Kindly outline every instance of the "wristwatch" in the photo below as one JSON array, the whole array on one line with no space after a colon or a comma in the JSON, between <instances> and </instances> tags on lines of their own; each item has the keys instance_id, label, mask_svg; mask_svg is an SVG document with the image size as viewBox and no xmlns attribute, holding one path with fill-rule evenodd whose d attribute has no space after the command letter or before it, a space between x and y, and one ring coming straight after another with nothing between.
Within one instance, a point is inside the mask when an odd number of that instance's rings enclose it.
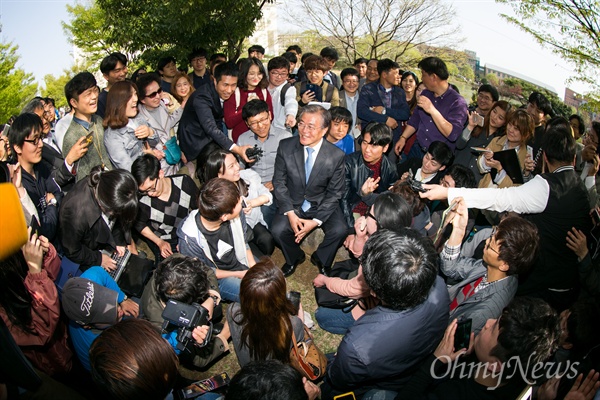
<instances>
[{"instance_id":1,"label":"wristwatch","mask_svg":"<svg viewBox=\"0 0 600 400\"><path fill-rule=\"evenodd\" d=\"M57 206L55 205L57 205L57 201L56 198L51 198L48 203L49 203L49 205Z\"/></svg>"}]
</instances>

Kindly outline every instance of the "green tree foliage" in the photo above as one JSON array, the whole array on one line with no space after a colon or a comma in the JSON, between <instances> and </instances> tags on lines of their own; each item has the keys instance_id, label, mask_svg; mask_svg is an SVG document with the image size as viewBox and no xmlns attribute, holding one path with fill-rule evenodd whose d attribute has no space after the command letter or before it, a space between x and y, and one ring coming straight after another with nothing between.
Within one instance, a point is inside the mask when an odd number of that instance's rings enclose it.
<instances>
[{"instance_id":1,"label":"green tree foliage","mask_svg":"<svg viewBox=\"0 0 600 400\"><path fill-rule=\"evenodd\" d=\"M72 18L71 24L65 24L65 28L72 37L73 43L87 52L98 54L100 59L107 53L118 50L128 55L130 60L136 62L139 57L144 64L154 67L158 59L166 55L173 55L183 65L187 65L187 56L192 49L203 46L210 52L225 50L230 59L237 59L241 53L243 40L254 32L256 23L262 16L262 7L271 0L171 0L167 2L148 0L96 0L87 6L78 5L68 8Z\"/></svg>"},{"instance_id":2,"label":"green tree foliage","mask_svg":"<svg viewBox=\"0 0 600 400\"><path fill-rule=\"evenodd\" d=\"M519 106L527 104L528 98L531 93L535 91L542 93L550 102L554 111L555 115L568 118L573 112L572 108L564 103L556 94L545 89L517 78L508 78L503 80L498 88L501 95L510 99Z\"/></svg>"},{"instance_id":3,"label":"green tree foliage","mask_svg":"<svg viewBox=\"0 0 600 400\"><path fill-rule=\"evenodd\" d=\"M0 123L4 123L9 119L11 115L19 114L22 108L30 99L34 97L38 87L34 80L33 75L22 70L16 67L19 57L17 53L18 47L10 43L0 43Z\"/></svg>"},{"instance_id":4,"label":"green tree foliage","mask_svg":"<svg viewBox=\"0 0 600 400\"><path fill-rule=\"evenodd\" d=\"M571 79L589 84L595 92L596 97L600 97L600 87L597 78L600 67L600 5L599 1L581 0L554 0L550 1L530 0L517 1L501 0L495 0L501 3L510 3L518 17L502 14L504 18L532 36L541 44L550 48L555 53L570 63L576 72L576 76Z\"/></svg>"}]
</instances>

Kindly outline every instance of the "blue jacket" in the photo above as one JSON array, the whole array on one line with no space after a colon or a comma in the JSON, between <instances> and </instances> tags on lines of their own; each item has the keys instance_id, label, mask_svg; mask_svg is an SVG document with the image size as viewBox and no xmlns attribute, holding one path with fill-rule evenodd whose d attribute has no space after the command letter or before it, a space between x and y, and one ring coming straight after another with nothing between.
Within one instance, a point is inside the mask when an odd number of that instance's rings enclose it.
<instances>
[{"instance_id":1,"label":"blue jacket","mask_svg":"<svg viewBox=\"0 0 600 400\"><path fill-rule=\"evenodd\" d=\"M406 100L406 95L404 91L400 86L392 86L392 99L391 108L386 108L386 113L382 115L369 109L372 107L383 106L385 105L379 82L373 82L364 85L360 92L357 108L358 118L366 123L374 121L385 124L388 117L394 118L399 124L397 128L393 130L394 134L401 133L401 126L400 122L408 120L410 116L410 108Z\"/></svg>"}]
</instances>

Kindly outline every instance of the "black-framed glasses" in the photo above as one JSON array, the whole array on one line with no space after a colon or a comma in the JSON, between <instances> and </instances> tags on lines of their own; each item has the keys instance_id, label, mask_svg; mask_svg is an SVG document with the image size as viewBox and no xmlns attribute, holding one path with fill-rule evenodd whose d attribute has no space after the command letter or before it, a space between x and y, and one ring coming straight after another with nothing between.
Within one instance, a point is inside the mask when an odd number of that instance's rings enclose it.
<instances>
[{"instance_id":1,"label":"black-framed glasses","mask_svg":"<svg viewBox=\"0 0 600 400\"><path fill-rule=\"evenodd\" d=\"M153 187L149 188L148 189L143 191L139 190L138 192L140 196L146 195L152 192L155 192L157 188L157 183L158 185L159 178L157 178L154 183Z\"/></svg>"},{"instance_id":2,"label":"black-framed glasses","mask_svg":"<svg viewBox=\"0 0 600 400\"><path fill-rule=\"evenodd\" d=\"M162 88L159 88L158 90L146 95L147 98L155 98L155 97L163 92Z\"/></svg>"},{"instance_id":3,"label":"black-framed glasses","mask_svg":"<svg viewBox=\"0 0 600 400\"><path fill-rule=\"evenodd\" d=\"M27 139L24 139L24 142L30 143L34 145L34 146L38 146L39 142L43 139L42 138L41 136L37 136L36 138L31 140Z\"/></svg>"}]
</instances>

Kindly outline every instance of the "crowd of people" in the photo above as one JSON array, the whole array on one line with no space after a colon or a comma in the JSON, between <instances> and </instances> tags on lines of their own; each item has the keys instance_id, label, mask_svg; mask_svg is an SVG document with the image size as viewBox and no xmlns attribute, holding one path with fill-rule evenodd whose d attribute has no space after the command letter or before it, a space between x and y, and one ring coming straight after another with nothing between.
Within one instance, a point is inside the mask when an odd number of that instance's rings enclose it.
<instances>
[{"instance_id":1,"label":"crowd of people","mask_svg":"<svg viewBox=\"0 0 600 400\"><path fill-rule=\"evenodd\" d=\"M237 63L199 47L188 55L192 71L178 69L174 56L160 59L154 72L140 68L128 77L128 60L122 53L111 53L98 66L107 84L101 91L92 72L77 73L64 87L70 111L59 119L52 99L35 97L1 129L0 152L4 181L15 185L29 229L29 240L19 251L0 262L0 312L4 342L15 342L37 383L25 385L2 369L0 399L25 394L38 398L169 398L188 383L178 373L178 367L206 370L228 352L231 341L241 369L224 391L203 393L201 399L322 399L344 398L367 399L514 399L533 386L539 399L592 398L600 385L596 371L600 366L600 211L596 178L600 163L600 122L586 126L581 116L555 117L549 100L535 91L521 108L501 99L495 86L482 84L471 106L452 84L445 62L430 56L419 61L418 72L403 71L393 59L357 59L353 66L334 72L339 56L334 47L306 54L296 44L264 63L265 48L255 44ZM318 228L324 235L309 260L315 267L316 327L344 337L316 385L294 368L290 350L309 336L310 312L292 301L286 281L307 261L301 243ZM280 250L285 262L277 266L270 256Z\"/></svg>"}]
</instances>

